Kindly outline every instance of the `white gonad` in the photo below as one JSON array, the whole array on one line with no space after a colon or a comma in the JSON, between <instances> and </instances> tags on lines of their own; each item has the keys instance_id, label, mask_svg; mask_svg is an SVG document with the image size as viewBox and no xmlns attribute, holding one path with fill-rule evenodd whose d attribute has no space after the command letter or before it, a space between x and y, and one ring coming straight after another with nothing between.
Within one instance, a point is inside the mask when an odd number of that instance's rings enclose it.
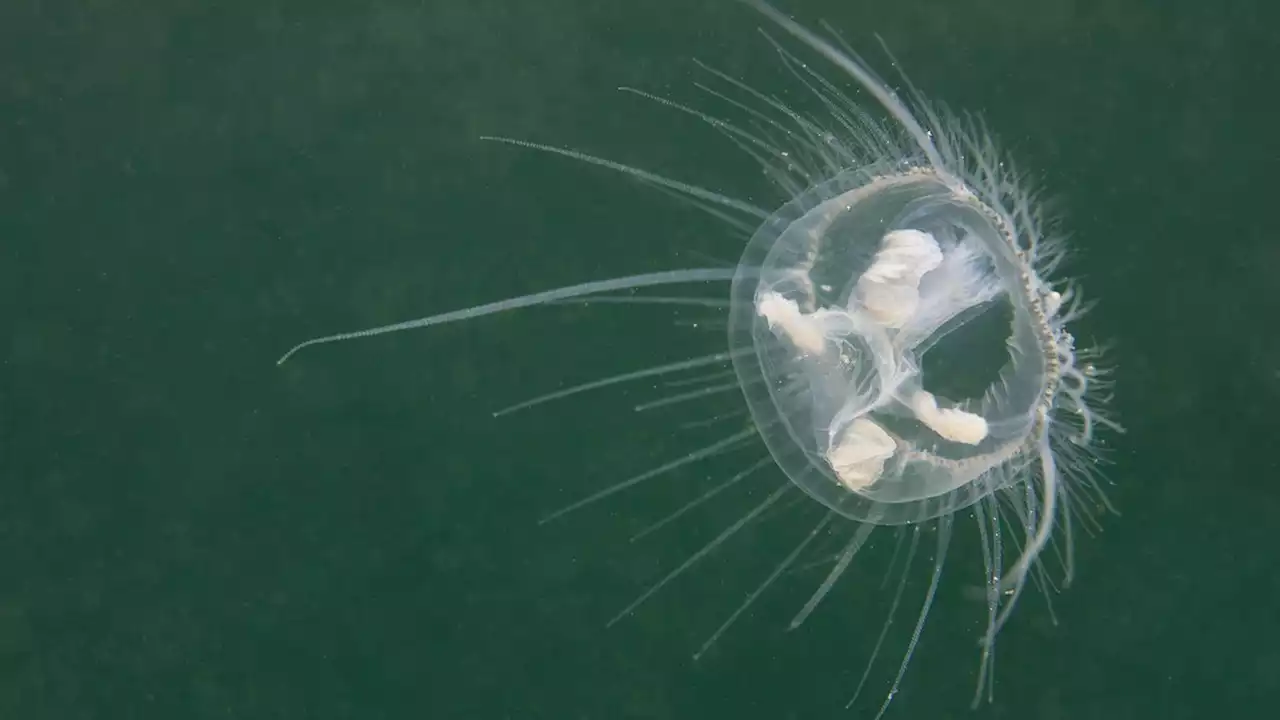
<instances>
[{"instance_id":1,"label":"white gonad","mask_svg":"<svg viewBox=\"0 0 1280 720\"><path fill-rule=\"evenodd\" d=\"M313 339L288 351L281 363L304 347L460 321L518 308L566 302L663 303L721 312L728 345L704 356L643 368L556 391L513 406L509 411L620 383L662 377L681 390L636 409L742 396L752 427L723 434L698 449L610 485L550 515L549 520L713 456L728 457L761 440L769 452L656 524L658 528L748 477L775 484L761 502L624 608L613 621L626 617L660 589L798 490L825 508L820 519L698 649L699 657L776 578L816 563L799 560L833 534L845 533L838 551L820 556L830 571L791 623L796 628L810 615L878 529L895 550L889 565L901 569L887 617L849 704L859 698L915 565L922 536L935 540L927 589L875 717L884 713L897 693L937 592L956 518L969 519L981 543L986 623L980 640L974 704L992 696L995 640L1029 582L1049 594L1074 573L1073 527L1091 529L1110 507L1101 488L1098 429L1120 430L1105 414L1109 382L1097 352L1078 346L1068 328L1086 309L1077 288L1055 274L1065 246L1035 202L1034 194L980 125L930 104L903 75L904 94L897 93L835 35L820 37L761 1L745 0L799 44L798 50L765 36L793 81L808 95L816 112L790 105L702 64L714 83L698 85L710 100L744 116L739 123L639 90L626 91L703 121L758 161L782 194L775 210L578 151L520 140L487 138L615 170L701 206L748 237L736 269L687 269L592 281L383 327ZM640 288L729 282L728 299L637 294ZM823 58L835 73L818 71L796 53ZM859 90L879 106L854 102Z\"/></svg>"}]
</instances>

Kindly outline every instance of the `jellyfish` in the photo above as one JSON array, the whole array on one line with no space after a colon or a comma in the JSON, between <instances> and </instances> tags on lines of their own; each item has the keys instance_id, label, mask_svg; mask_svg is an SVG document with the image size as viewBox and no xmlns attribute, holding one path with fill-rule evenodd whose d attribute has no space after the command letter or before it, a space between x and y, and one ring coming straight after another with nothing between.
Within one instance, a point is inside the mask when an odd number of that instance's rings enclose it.
<instances>
[{"instance_id":1,"label":"jellyfish","mask_svg":"<svg viewBox=\"0 0 1280 720\"><path fill-rule=\"evenodd\" d=\"M795 491L824 509L820 521L710 637L694 657L706 651L768 586L789 570L819 535L844 532L827 574L791 622L793 629L807 620L876 532L894 535L909 568L924 536L934 538L932 573L901 661L876 717L884 714L899 689L938 590L956 520L969 518L981 541L985 611L973 705L992 698L995 641L1029 584L1048 592L1073 576L1075 526L1092 529L1111 506L1104 492L1101 431L1123 430L1106 412L1111 383L1100 350L1078 345L1069 328L1089 309L1075 282L1057 277L1067 248L1029 185L978 120L931 103L899 70L904 92L892 90L833 30L818 35L760 0L742 0L774 24L791 45L765 34L783 67L821 109L817 114L794 108L721 71L700 64L715 82L698 87L745 116L737 122L638 89L628 91L701 120L757 161L782 195L773 209L576 150L501 136L486 139L614 170L702 207L747 238L736 267L689 268L591 281L384 326L310 339L287 351L280 364L307 347L469 320L516 309L574 301L708 304L725 312L726 345L708 355L627 372L548 393L507 409L518 410L606 386L700 371L679 394L655 402L687 402L718 393L740 394L751 426L638 475L616 482L548 516L549 521L745 443L763 442L768 457L712 488L662 521L671 521L749 475L782 475L775 491L635 599L613 619L619 620ZM971 352L996 350L1001 361L980 388L955 382ZM728 283L723 301L642 294L647 287ZM857 698L886 636L882 631L852 698ZM974 328L994 325L1001 335L985 340ZM855 101L850 85L876 101L871 107ZM799 52L825 60L825 71L811 66ZM897 611L905 583L899 581L889 615Z\"/></svg>"}]
</instances>

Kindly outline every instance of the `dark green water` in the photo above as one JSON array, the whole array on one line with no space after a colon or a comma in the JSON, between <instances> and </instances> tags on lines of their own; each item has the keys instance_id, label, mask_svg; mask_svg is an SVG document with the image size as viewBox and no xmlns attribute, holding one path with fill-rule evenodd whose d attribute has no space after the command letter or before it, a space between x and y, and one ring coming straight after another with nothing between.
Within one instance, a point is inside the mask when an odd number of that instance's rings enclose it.
<instances>
[{"instance_id":1,"label":"dark green water","mask_svg":"<svg viewBox=\"0 0 1280 720\"><path fill-rule=\"evenodd\" d=\"M567 384L718 348L714 333L676 326L664 309L559 307L308 352L281 369L273 361L297 340L590 279L737 258L738 242L715 221L604 171L477 140L492 133L573 146L769 204L760 172L698 123L613 90L623 84L693 100L697 57L779 92L788 89L752 14L730 1L195 2L11 0L0 5L0 522L0 719L108 718L867 718L887 688L928 575L922 558L891 641L855 711L841 712L883 620L885 537L801 631L784 627L822 577L820 569L785 578L698 664L689 656L810 527L813 507L773 516L610 630L608 618L774 487L760 481L636 544L627 537L756 456L726 455L541 528L536 518L601 486L689 451L716 434L676 428L730 402L635 417L629 407L652 396L652 385L594 395L495 421L489 411ZM1280 513L1274 405L1280 393L1275 221L1277 15L1267 3L913 0L901 3L799 0L786 6L809 24L825 17L872 57L880 32L927 93L985 117L1062 204L1079 253L1072 268L1102 303L1078 334L1116 343L1117 409L1130 433L1115 439L1112 498L1123 514L1078 544L1078 581L1054 599L1055 627L1039 595L1028 596L1000 642L995 704L968 712L984 609L971 596L981 562L964 520L932 617L890 718L1264 718L1280 698L1280 577L1274 533Z\"/></svg>"}]
</instances>

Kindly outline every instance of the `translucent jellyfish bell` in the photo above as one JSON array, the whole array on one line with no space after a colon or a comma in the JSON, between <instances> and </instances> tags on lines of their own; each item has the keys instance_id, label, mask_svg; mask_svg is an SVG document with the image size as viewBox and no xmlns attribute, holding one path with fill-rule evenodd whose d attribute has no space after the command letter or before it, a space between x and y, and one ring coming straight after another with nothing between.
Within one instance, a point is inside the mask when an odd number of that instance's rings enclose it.
<instances>
[{"instance_id":1,"label":"translucent jellyfish bell","mask_svg":"<svg viewBox=\"0 0 1280 720\"><path fill-rule=\"evenodd\" d=\"M990 472L1014 460L1032 432L1040 399L1054 378L1046 356L1041 297L1027 290L1025 264L1000 218L972 193L929 170L870 174L863 170L836 176L793 200L753 235L738 267L759 269L740 274L731 285L730 345L753 350L735 355L735 367L753 417L775 461L797 485L829 507L850 518L887 525L917 522L958 510L987 495L1006 474ZM942 397L928 391L921 360L945 334L965 334L967 324L1003 303L1013 307L1006 365L983 395L969 398ZM948 365L962 366L966 358L956 357Z\"/></svg>"}]
</instances>

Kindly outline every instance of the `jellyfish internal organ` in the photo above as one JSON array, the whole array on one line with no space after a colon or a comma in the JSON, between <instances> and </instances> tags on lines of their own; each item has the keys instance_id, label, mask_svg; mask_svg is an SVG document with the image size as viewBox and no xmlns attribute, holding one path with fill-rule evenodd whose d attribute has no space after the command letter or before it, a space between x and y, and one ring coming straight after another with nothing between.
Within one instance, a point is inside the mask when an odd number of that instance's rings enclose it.
<instances>
[{"instance_id":1,"label":"jellyfish internal organ","mask_svg":"<svg viewBox=\"0 0 1280 720\"><path fill-rule=\"evenodd\" d=\"M892 402L908 407L916 419L944 440L971 445L979 444L988 434L987 422L980 415L954 408L940 408L933 394L917 387L906 398L899 394L905 383L920 373L909 354L910 350L894 344L903 328L930 311L921 309L921 280L944 265L946 254L932 234L914 229L898 229L885 234L870 266L860 275L845 307L821 308L806 313L794 302L773 291L761 291L755 309L777 335L791 342L807 363L839 367L855 361L848 353L841 352L845 339L856 335L863 343L884 353L879 363L875 393L851 395L828 428L825 460L843 486L856 492L877 481L899 444L871 415ZM946 302L946 292L934 292L922 299L927 303ZM949 263L947 271L965 271L967 263ZM946 278L946 288L956 287L958 278ZM959 245L948 250L953 256L964 252Z\"/></svg>"}]
</instances>

